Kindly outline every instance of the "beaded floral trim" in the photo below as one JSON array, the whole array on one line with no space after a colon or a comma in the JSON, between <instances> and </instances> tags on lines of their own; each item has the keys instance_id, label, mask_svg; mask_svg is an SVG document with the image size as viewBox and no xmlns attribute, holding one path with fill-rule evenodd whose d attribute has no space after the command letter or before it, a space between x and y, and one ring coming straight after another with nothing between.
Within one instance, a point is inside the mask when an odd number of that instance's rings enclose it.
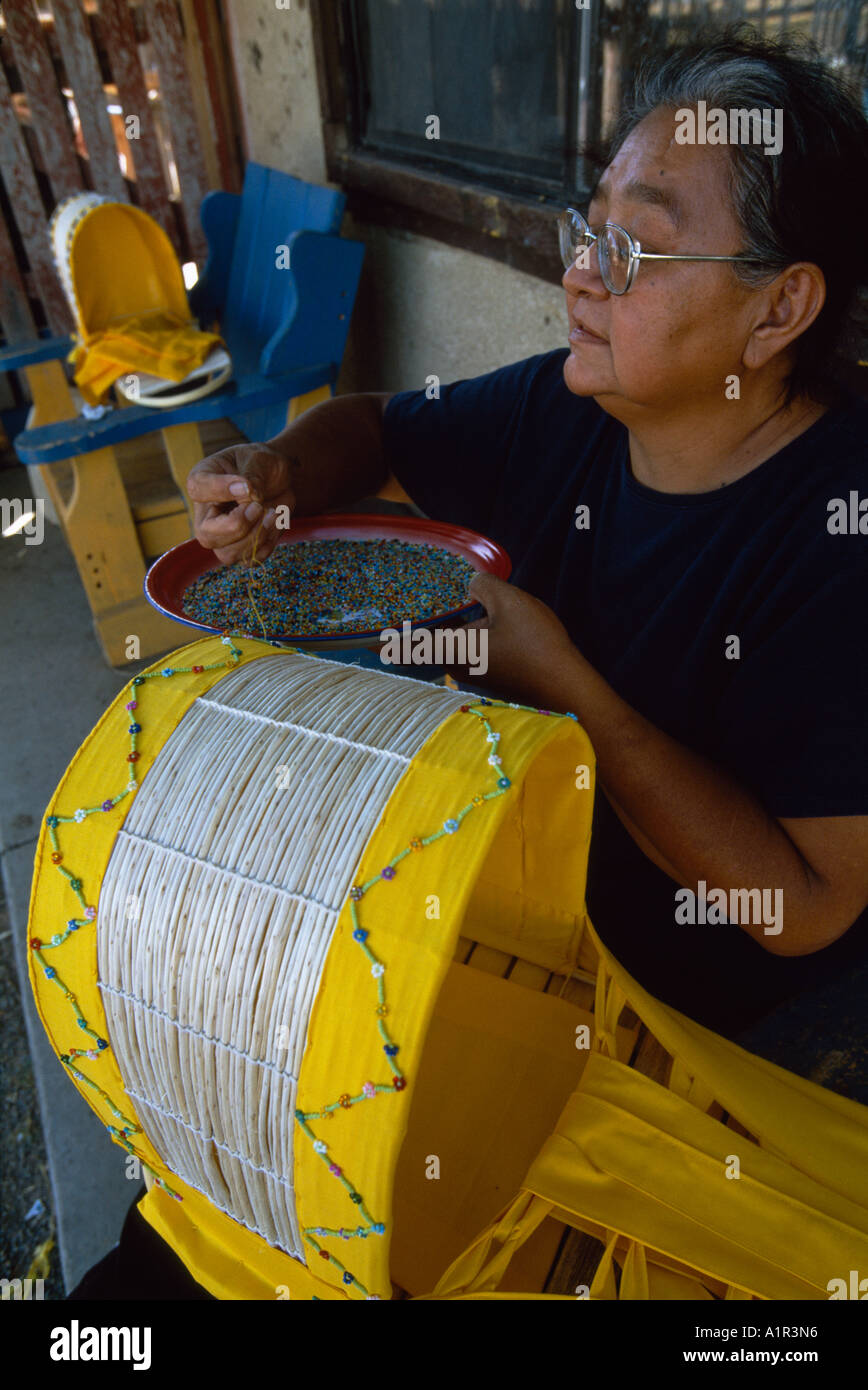
<instances>
[{"instance_id":1,"label":"beaded floral trim","mask_svg":"<svg viewBox=\"0 0 868 1390\"><path fill-rule=\"evenodd\" d=\"M230 657L226 661L153 671L134 677L127 692L130 697L124 707L128 717L129 751L126 755L128 781L123 790L100 801L98 805L77 808L71 815L50 814L45 821L51 846L51 862L66 879L81 908L81 915L67 918L64 931L57 931L47 943L36 937L30 939L30 947L46 978L54 982L69 1003L78 1027L95 1045L89 1048L71 1047L59 1057L74 1079L95 1090L121 1125L106 1124L107 1129L154 1179L155 1183L178 1201L183 1200L180 1194L161 1178L134 1147L129 1136L143 1133L142 1127L125 1115L103 1088L78 1068L78 1058L97 1060L110 1046L107 1040L99 1036L84 1016L74 993L67 987L57 969L46 961L45 953L62 947L72 934L92 925L97 917L97 906L88 902L83 880L66 866L57 828L62 825L83 825L91 815L109 814L138 788L136 765L140 758L137 741L142 731L138 709L140 688L149 680L214 670L237 665L243 654L234 644L229 632L223 632L220 640L230 648Z\"/></svg>"},{"instance_id":2,"label":"beaded floral trim","mask_svg":"<svg viewBox=\"0 0 868 1390\"><path fill-rule=\"evenodd\" d=\"M377 1003L374 1011L386 1061L393 1075L390 1082L366 1081L358 1095L345 1093L314 1111L295 1110L295 1118L316 1153L343 1187L363 1222L353 1228L307 1227L301 1233L315 1252L340 1270L343 1284L357 1289L369 1300L376 1300L379 1296L370 1294L362 1282L334 1255L320 1244L320 1238L335 1237L345 1240L385 1234L385 1223L373 1219L363 1197L336 1161L328 1143L314 1133L309 1121L331 1119L336 1112L385 1094L398 1094L406 1089L407 1079L396 1059L400 1050L385 1021L389 1013L385 985L386 966L371 948L368 931L360 924L357 904L375 887L395 879L399 864L409 855L421 852L424 848L442 838L457 833L465 817L486 802L503 795L513 784L505 773L499 747L502 734L494 729L481 709L489 707L520 709L548 716L552 711L482 697L471 704L461 704L460 712L474 715L484 727L489 751L486 761L496 777L495 788L475 794L468 804L443 821L442 826L426 837L414 836L404 848L368 882L351 887L348 900L353 928L353 937L370 965L370 974L376 983ZM577 721L577 715L570 713L560 716Z\"/></svg>"}]
</instances>

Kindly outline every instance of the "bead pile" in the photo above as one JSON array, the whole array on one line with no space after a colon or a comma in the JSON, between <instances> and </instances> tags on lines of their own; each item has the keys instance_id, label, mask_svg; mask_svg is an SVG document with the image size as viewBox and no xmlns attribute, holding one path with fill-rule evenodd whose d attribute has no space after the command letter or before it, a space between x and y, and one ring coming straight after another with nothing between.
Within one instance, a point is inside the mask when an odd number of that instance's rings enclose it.
<instances>
[{"instance_id":1,"label":"bead pile","mask_svg":"<svg viewBox=\"0 0 868 1390\"><path fill-rule=\"evenodd\" d=\"M181 605L185 615L209 626L252 632L259 629L268 638L314 635L349 636L401 625L402 621L430 621L468 605L467 588L476 571L466 559L439 547L391 539L303 541L278 545L271 556L252 570L243 562L208 571L185 589Z\"/></svg>"},{"instance_id":2,"label":"bead pile","mask_svg":"<svg viewBox=\"0 0 868 1390\"><path fill-rule=\"evenodd\" d=\"M373 1011L392 1081L383 1082L366 1081L357 1096L346 1092L314 1111L295 1110L295 1120L333 1177L341 1183L362 1222L353 1228L307 1227L302 1234L317 1254L339 1269L343 1284L356 1288L367 1300L377 1300L344 1264L321 1245L320 1238L333 1237L345 1240L385 1234L385 1223L373 1219L361 1194L331 1154L329 1145L314 1132L309 1122L331 1120L335 1114L383 1094L398 1095L406 1089L407 1079L397 1059L400 1050L385 1021L390 1011L385 988L386 967L371 947L368 930L360 923L358 905L373 888L395 880L400 862L446 836L456 835L466 817L486 802L504 794L512 786L499 751L501 734L492 728L484 709L494 707L520 709L547 716L551 711L483 697L460 706L460 713L474 715L486 732L487 764L496 781L493 788L475 793L468 804L443 820L441 826L428 836L415 835L371 880L351 886L348 898L354 939L370 967L370 974L376 983L376 1004ZM67 880L81 907L81 915L67 920L63 931L56 932L48 943L34 936L29 944L47 979L52 981L70 1003L78 1026L95 1045L89 1048L71 1048L60 1057L72 1077L96 1091L122 1125L105 1127L151 1174L156 1184L177 1200L184 1200L137 1152L129 1136L143 1133L142 1127L123 1113L104 1090L76 1066L78 1058L97 1059L111 1046L88 1023L73 992L67 988L54 966L47 964L44 953L62 946L70 935L96 922L98 906L88 903L83 880L66 866L58 835L59 825L84 824L91 815L109 814L138 788L135 766L140 757L136 742L142 731L138 700L143 686L150 680L204 672L237 665L244 655L233 643L233 635L224 630L220 639L230 649L227 661L184 667L168 667L133 677L124 710L128 718L129 751L125 758L128 779L123 790L89 807L79 807L70 815L50 814L46 819L52 863ZM576 714L557 716L576 720Z\"/></svg>"}]
</instances>

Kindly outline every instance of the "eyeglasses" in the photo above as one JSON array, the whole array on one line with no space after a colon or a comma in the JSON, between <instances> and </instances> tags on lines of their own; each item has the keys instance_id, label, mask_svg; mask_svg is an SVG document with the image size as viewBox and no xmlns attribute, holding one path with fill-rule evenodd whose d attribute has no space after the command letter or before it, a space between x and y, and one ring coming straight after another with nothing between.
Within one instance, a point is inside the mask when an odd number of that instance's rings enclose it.
<instances>
[{"instance_id":1,"label":"eyeglasses","mask_svg":"<svg viewBox=\"0 0 868 1390\"><path fill-rule=\"evenodd\" d=\"M608 221L597 234L592 233L587 220L576 209L568 208L558 218L560 251L565 268L569 271L579 258L596 243L601 280L610 293L619 296L627 293L634 283L640 262L646 259L660 260L745 262L765 264L757 258L741 255L728 256L643 253L639 242L635 241L625 229Z\"/></svg>"}]
</instances>

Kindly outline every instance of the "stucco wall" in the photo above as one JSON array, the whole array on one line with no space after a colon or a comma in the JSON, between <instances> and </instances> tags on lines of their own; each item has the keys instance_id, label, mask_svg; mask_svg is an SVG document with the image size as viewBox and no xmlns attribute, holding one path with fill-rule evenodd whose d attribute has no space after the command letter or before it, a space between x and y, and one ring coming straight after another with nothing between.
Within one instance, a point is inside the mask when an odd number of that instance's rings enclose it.
<instances>
[{"instance_id":1,"label":"stucco wall","mask_svg":"<svg viewBox=\"0 0 868 1390\"><path fill-rule=\"evenodd\" d=\"M428 376L435 373L443 383L480 374L530 355L566 345L567 329L563 290L483 256L457 250L441 242L357 221L346 215L342 234L365 241L367 253L339 384L339 391L420 389ZM315 182L327 182L308 0L291 0L291 9L276 9L275 0L225 0L248 158Z\"/></svg>"}]
</instances>

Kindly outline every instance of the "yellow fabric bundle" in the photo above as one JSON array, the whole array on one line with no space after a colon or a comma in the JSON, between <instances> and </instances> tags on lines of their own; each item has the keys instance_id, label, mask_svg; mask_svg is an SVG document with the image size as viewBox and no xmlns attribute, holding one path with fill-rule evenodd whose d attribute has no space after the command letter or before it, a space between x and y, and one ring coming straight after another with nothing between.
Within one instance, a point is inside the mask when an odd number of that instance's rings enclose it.
<instances>
[{"instance_id":1,"label":"yellow fabric bundle","mask_svg":"<svg viewBox=\"0 0 868 1390\"><path fill-rule=\"evenodd\" d=\"M127 374L143 373L179 383L204 362L212 350L223 342L217 334L201 331L175 314L165 312L135 315L105 329L88 335L71 352L68 359L73 365L76 384L89 405L101 404L114 381Z\"/></svg>"}]
</instances>

